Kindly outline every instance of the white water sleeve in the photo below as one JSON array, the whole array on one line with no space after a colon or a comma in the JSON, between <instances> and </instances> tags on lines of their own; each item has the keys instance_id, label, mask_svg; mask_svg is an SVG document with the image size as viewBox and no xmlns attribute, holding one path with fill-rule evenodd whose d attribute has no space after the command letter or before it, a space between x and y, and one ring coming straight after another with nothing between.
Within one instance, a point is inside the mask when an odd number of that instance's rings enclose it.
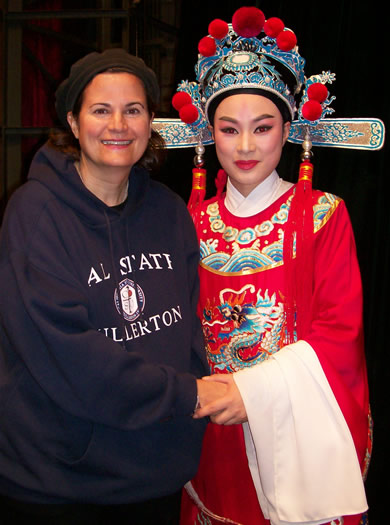
<instances>
[{"instance_id":1,"label":"white water sleeve","mask_svg":"<svg viewBox=\"0 0 390 525\"><path fill-rule=\"evenodd\" d=\"M236 372L233 376L242 396L248 417L248 423L244 424L244 430L247 454L253 480L264 516L271 520L272 525L315 525L328 522L341 516L359 514L368 508L359 464L351 434L313 348L306 341L299 341L283 348L261 364Z\"/></svg>"}]
</instances>

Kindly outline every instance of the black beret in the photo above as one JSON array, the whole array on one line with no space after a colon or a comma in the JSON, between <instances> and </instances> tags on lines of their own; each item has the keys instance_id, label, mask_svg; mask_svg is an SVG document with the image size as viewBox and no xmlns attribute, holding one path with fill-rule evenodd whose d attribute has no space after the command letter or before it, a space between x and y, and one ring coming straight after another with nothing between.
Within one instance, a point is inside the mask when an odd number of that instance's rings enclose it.
<instances>
[{"instance_id":1,"label":"black beret","mask_svg":"<svg viewBox=\"0 0 390 525\"><path fill-rule=\"evenodd\" d=\"M101 53L95 52L90 53L73 64L70 70L69 77L61 83L56 92L56 100L55 104L57 113L62 124L68 127L67 118L67 113L73 110L75 104L80 94L86 86L96 75L114 67L119 67L138 77L143 83L147 94L154 104L158 104L160 91L155 73L145 64L143 60L130 54L123 49L117 48L105 50Z\"/></svg>"}]
</instances>

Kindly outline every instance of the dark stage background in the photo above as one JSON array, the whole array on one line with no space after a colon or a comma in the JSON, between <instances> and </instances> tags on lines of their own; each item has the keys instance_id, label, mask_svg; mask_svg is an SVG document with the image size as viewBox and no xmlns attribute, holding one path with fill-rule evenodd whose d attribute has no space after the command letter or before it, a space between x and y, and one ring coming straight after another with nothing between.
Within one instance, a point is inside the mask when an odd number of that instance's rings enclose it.
<instances>
[{"instance_id":1,"label":"dark stage background","mask_svg":"<svg viewBox=\"0 0 390 525\"><path fill-rule=\"evenodd\" d=\"M214 18L221 18L230 23L234 10L243 5L255 5L264 11L266 18L277 15L296 33L300 52L305 59L307 76L330 70L336 74L336 82L328 87L336 99L332 106L335 110L335 117L379 117L387 124L389 113L388 85L385 58L389 52L387 15L375 3L371 4L358 0L332 1L323 3L307 0L296 2L289 0L262 0L245 2L234 0L199 0L195 2L182 0L172 95L179 80L193 80L199 38L206 35L209 22ZM390 486L387 475L389 471L388 452L389 418L388 414L389 352L388 328L390 209L389 194L385 192L389 157L388 146L378 152L358 151L330 148L314 148L314 163L315 167L314 186L340 196L346 201L355 233L364 289L366 351L374 427L374 443L372 461L366 485L370 508L369 515L371 525L387 524L386 506ZM187 201L190 192L193 149L168 151L166 164L157 178L175 190ZM287 143L278 172L284 178L295 181L299 162L300 147ZM218 165L211 145L206 150L206 165L209 174L208 195L214 192L212 180ZM54 68L52 75L56 78L67 57L57 48L48 59ZM51 106L54 94L42 89L39 96L32 106ZM47 10L62 5L61 0L43 1ZM24 151L26 162L31 156L36 144ZM36 80L36 71L31 69L29 85L33 85ZM63 2L66 8L74 2ZM174 109L170 116L178 117ZM149 2L141 0L140 5Z\"/></svg>"}]
</instances>

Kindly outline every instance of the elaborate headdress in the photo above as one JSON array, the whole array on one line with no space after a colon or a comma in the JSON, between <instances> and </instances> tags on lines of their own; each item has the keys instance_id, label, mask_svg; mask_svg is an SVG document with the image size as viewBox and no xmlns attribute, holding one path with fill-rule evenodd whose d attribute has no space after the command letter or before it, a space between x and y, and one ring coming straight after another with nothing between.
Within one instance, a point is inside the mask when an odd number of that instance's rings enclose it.
<instances>
[{"instance_id":1,"label":"elaborate headdress","mask_svg":"<svg viewBox=\"0 0 390 525\"><path fill-rule=\"evenodd\" d=\"M182 81L172 100L173 105L179 112L180 119L155 119L154 126L164 138L168 148L195 146L197 154L194 159L193 188L188 207L195 220L198 206L204 198L206 184L203 163L204 146L213 142L208 126L212 122L216 107L224 97L241 92L256 93L271 99L279 109L284 120L292 120L288 141L302 144L303 150L298 183L290 211L291 231L286 232L284 249L286 267L291 276L295 267L300 266L299 274L305 274L300 265L312 266L312 221L311 182L313 167L311 163L312 145L374 150L382 148L384 140L384 125L379 119L332 119L328 117L335 111L330 107L335 97L329 94L326 84L333 84L336 76L328 70L307 78L305 74L305 61L298 52L296 35L278 18L266 19L262 11L255 7L242 7L234 13L231 24L218 19L211 22L208 28L210 34L201 39L198 46L198 61L195 67L196 81ZM310 284L310 278L296 286L295 279L288 279L295 290L290 290L287 315L291 335L295 305L304 302L310 292L304 289L305 283ZM308 320L301 316L300 323L303 332Z\"/></svg>"},{"instance_id":2,"label":"elaborate headdress","mask_svg":"<svg viewBox=\"0 0 390 525\"><path fill-rule=\"evenodd\" d=\"M243 7L235 11L231 25L221 20L214 20L209 25L209 35L202 38L198 44L199 56L195 67L196 81L181 81L171 103L179 112L179 119L155 119L153 127L163 135L168 148L196 146L200 141L205 145L214 143L208 128L208 118L214 101L236 89L250 89L261 90L280 102L291 113L292 123L289 141L295 143L303 143L309 130L313 145L375 150L384 146L384 125L379 119L327 119L334 111L330 106L336 97L329 95L326 85L335 82L335 75L328 71L306 78L305 73L305 60L299 54L295 34L278 18L265 19L264 14L257 7Z\"/></svg>"}]
</instances>

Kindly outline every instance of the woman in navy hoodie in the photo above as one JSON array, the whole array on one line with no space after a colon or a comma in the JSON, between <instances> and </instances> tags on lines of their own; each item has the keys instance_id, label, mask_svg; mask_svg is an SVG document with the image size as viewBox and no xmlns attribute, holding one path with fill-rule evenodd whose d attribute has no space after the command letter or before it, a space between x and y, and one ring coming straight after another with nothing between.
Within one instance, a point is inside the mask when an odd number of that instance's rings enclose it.
<instances>
[{"instance_id":1,"label":"woman in navy hoodie","mask_svg":"<svg viewBox=\"0 0 390 525\"><path fill-rule=\"evenodd\" d=\"M62 83L56 94L57 114L69 133L53 135L34 157L27 182L11 198L4 220L0 240L0 510L2 524L18 522L49 524L103 523L149 524L176 523L180 487L196 473L205 423L191 417L197 402L218 394L226 387L197 380L207 372L202 335L196 315L198 292L197 266L199 257L195 232L184 202L167 188L151 180L147 169L156 159L155 148L161 146L151 124L159 93L154 73L139 59L119 49L89 54L72 66L69 78Z\"/></svg>"}]
</instances>

